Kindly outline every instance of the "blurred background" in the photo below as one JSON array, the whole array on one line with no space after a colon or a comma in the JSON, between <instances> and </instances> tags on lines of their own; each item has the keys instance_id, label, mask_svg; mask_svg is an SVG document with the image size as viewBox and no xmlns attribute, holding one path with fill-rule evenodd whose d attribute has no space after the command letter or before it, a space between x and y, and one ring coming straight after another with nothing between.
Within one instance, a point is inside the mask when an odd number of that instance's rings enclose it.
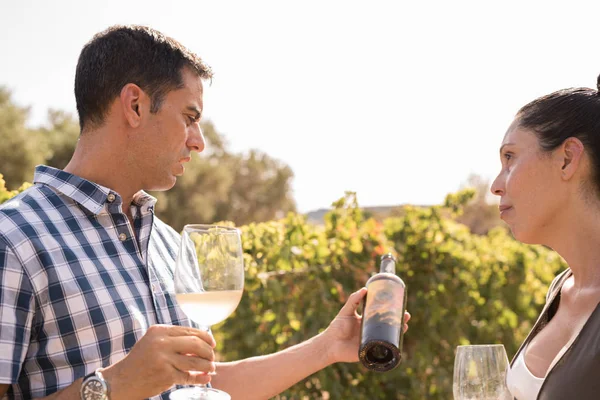
<instances>
[{"instance_id":1,"label":"blurred background","mask_svg":"<svg viewBox=\"0 0 600 400\"><path fill-rule=\"evenodd\" d=\"M247 262L246 294L236 314L217 329L221 358L229 359L277 351L324 329L351 291L361 287L375 269L379 255L391 250L399 256L399 274L407 281L412 322L405 344L406 359L400 368L387 375L373 375L356 366L336 365L298 384L279 398L450 399L453 350L457 344L503 342L511 358L542 306L547 285L564 264L551 250L515 242L497 216L497 207L487 190L500 167L498 147L517 109L535 98L561 88L578 86L595 87L600 68L600 53L597 49L598 4L583 1L423 2L393 1L145 1L141 3L114 1L0 1L0 174L0 202L15 194L22 183L32 181L34 165L45 163L62 169L70 158L79 134L73 91L74 71L81 48L94 34L114 24L146 24L178 40L210 64L216 75L205 91L204 131L208 148L186 168L186 173L171 191L158 194L157 214L176 229L190 222L229 221L243 227Z\"/></svg>"}]
</instances>

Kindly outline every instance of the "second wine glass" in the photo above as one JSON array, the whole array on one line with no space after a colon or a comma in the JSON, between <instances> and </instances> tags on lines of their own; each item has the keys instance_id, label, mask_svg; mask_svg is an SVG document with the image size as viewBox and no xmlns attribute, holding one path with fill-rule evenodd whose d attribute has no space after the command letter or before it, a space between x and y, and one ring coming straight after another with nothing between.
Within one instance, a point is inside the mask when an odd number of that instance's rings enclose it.
<instances>
[{"instance_id":1,"label":"second wine glass","mask_svg":"<svg viewBox=\"0 0 600 400\"><path fill-rule=\"evenodd\" d=\"M454 369L453 392L454 400L513 400L506 384L506 374L509 364L506 352L504 346L500 344L492 345L480 345L458 346L455 361Z\"/></svg>"},{"instance_id":2,"label":"second wine glass","mask_svg":"<svg viewBox=\"0 0 600 400\"><path fill-rule=\"evenodd\" d=\"M203 329L208 330L211 326L223 321L235 311L242 297L244 281L244 274L243 255L240 232L237 228L213 225L186 225L183 230L174 279L177 302L186 315ZM231 399L227 393L213 388L207 388L204 384L196 387L182 389L172 392L170 400L212 400L217 399L221 400Z\"/></svg>"}]
</instances>

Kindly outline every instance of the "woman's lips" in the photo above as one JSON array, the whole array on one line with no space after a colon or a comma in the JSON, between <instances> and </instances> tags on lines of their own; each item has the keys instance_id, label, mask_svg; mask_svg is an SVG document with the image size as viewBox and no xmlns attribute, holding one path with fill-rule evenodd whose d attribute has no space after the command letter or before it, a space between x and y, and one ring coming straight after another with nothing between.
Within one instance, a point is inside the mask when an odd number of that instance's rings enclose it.
<instances>
[{"instance_id":1,"label":"woman's lips","mask_svg":"<svg viewBox=\"0 0 600 400\"><path fill-rule=\"evenodd\" d=\"M504 205L500 205L499 207L500 217L502 217L507 212L512 209L512 206Z\"/></svg>"}]
</instances>

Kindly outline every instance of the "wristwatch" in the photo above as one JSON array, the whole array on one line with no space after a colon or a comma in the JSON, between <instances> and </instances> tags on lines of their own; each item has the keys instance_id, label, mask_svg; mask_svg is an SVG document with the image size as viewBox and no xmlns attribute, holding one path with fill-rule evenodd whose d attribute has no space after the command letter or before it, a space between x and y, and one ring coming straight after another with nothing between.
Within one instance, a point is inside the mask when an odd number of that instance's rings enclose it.
<instances>
[{"instance_id":1,"label":"wristwatch","mask_svg":"<svg viewBox=\"0 0 600 400\"><path fill-rule=\"evenodd\" d=\"M108 384L104 379L101 370L103 369L99 368L93 372L85 376L82 383L80 393L81 400L109 400L109 388Z\"/></svg>"}]
</instances>

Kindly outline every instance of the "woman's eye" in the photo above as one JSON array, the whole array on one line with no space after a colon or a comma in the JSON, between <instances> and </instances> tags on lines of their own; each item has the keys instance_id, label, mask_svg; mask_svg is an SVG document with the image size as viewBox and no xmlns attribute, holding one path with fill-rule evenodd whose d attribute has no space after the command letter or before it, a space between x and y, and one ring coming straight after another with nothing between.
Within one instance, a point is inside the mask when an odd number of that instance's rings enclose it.
<instances>
[{"instance_id":1,"label":"woman's eye","mask_svg":"<svg viewBox=\"0 0 600 400\"><path fill-rule=\"evenodd\" d=\"M502 156L504 156L505 160L510 161L508 160L512 159L513 155L509 153L506 153Z\"/></svg>"}]
</instances>

